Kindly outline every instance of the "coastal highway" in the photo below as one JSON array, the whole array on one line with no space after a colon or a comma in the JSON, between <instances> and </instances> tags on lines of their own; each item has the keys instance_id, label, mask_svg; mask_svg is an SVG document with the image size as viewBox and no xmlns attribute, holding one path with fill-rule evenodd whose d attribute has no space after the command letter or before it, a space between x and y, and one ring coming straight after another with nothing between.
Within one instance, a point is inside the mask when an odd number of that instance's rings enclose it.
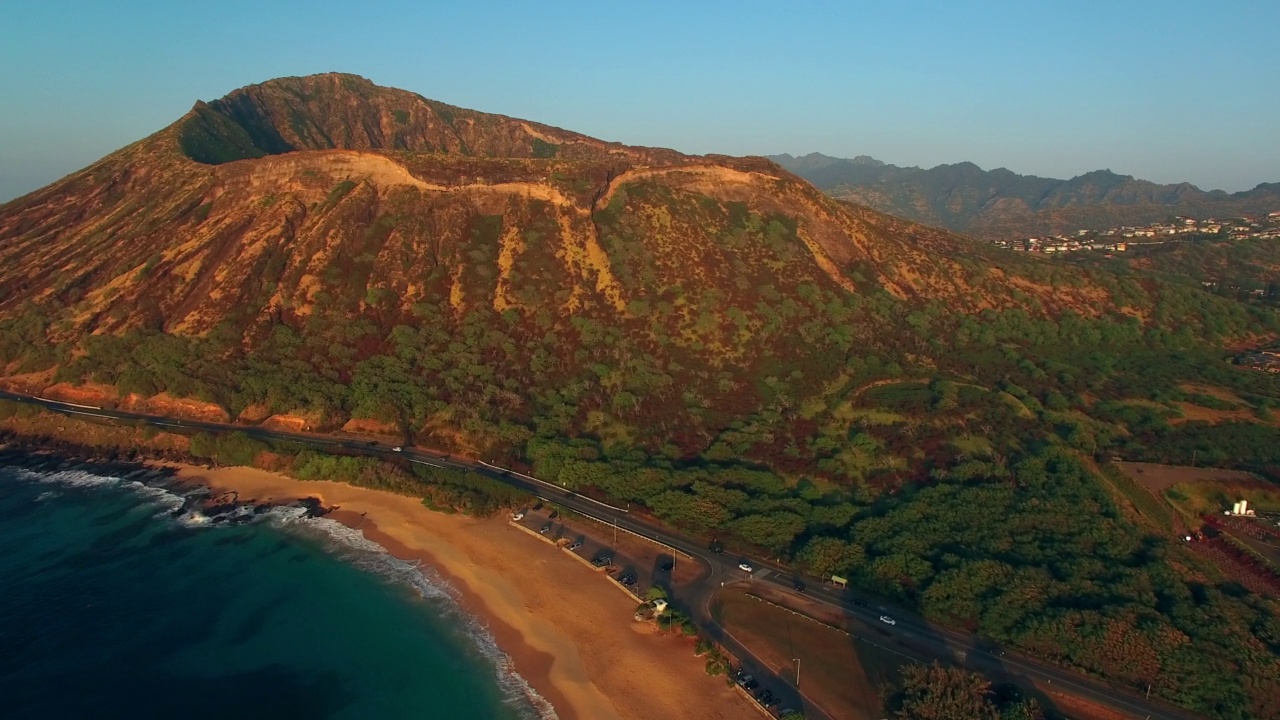
<instances>
[{"instance_id":1,"label":"coastal highway","mask_svg":"<svg viewBox=\"0 0 1280 720\"><path fill-rule=\"evenodd\" d=\"M638 518L628 511L520 473L484 463L410 448L397 452L384 445L346 438L270 430L257 427L155 416L65 402L0 390L0 399L38 405L52 411L77 416L134 422L141 421L157 426L215 433L240 432L251 437L286 441L457 470L469 470L529 492L539 498L665 546L699 563L705 569L699 580L682 589L676 600L689 608L695 622L708 630L737 655L745 650L719 627L710 613L710 601L716 590L727 584L744 581L770 583L791 591L794 571L756 558L749 559L756 572L747 573L738 568L742 556L714 552L701 541ZM857 634L903 655L926 662L935 658L954 661L996 677L1035 682L1045 688L1075 695L1136 718L1148 720L1201 720L1199 715L1152 700L1086 675L1008 651L1002 652L974 636L931 623L907 610L825 586L813 578L803 578L808 598L841 610L868 630ZM877 620L882 613L892 616L897 624L890 627Z\"/></svg>"}]
</instances>

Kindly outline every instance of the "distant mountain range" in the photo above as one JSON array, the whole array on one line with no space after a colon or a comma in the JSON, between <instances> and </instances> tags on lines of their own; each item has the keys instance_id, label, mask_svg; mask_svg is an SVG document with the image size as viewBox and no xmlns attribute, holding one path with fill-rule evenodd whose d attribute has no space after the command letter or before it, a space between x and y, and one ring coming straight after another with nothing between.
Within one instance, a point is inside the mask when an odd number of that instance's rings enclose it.
<instances>
[{"instance_id":1,"label":"distant mountain range","mask_svg":"<svg viewBox=\"0 0 1280 720\"><path fill-rule=\"evenodd\" d=\"M973 163L943 164L930 169L894 166L867 156L844 159L813 153L804 156L776 155L770 158L834 197L867 206L897 216L983 238L995 239L1060 233L1158 221L1177 214L1199 217L1240 215L1280 209L1280 183L1263 183L1251 190L1230 194L1220 190L1205 191L1188 183L1162 185L1105 170L1093 171L1068 180L1020 175L1002 167L987 172Z\"/></svg>"}]
</instances>

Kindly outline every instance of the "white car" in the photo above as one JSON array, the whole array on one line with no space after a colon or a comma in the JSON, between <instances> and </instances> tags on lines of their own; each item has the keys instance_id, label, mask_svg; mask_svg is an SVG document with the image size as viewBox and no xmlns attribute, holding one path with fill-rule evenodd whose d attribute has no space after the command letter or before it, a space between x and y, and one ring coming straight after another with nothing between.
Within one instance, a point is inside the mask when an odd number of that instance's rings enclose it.
<instances>
[{"instance_id":1,"label":"white car","mask_svg":"<svg viewBox=\"0 0 1280 720\"><path fill-rule=\"evenodd\" d=\"M403 447L401 446L396 446L391 449L395 452L401 452L403 451Z\"/></svg>"},{"instance_id":2,"label":"white car","mask_svg":"<svg viewBox=\"0 0 1280 720\"><path fill-rule=\"evenodd\" d=\"M896 620L886 615L881 615L879 618L880 621L889 625L896 625Z\"/></svg>"},{"instance_id":3,"label":"white car","mask_svg":"<svg viewBox=\"0 0 1280 720\"><path fill-rule=\"evenodd\" d=\"M749 563L745 561L739 563L738 567L745 572L752 573L754 570L753 566Z\"/></svg>"},{"instance_id":4,"label":"white car","mask_svg":"<svg viewBox=\"0 0 1280 720\"><path fill-rule=\"evenodd\" d=\"M517 512L513 513L511 517L513 521L519 521L523 519L525 515L524 512Z\"/></svg>"}]
</instances>

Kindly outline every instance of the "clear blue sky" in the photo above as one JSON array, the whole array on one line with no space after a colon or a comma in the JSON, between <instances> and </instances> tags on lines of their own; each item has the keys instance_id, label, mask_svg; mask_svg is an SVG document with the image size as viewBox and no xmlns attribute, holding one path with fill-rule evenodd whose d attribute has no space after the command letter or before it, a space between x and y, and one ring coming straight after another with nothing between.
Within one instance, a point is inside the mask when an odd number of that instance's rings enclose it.
<instances>
[{"instance_id":1,"label":"clear blue sky","mask_svg":"<svg viewBox=\"0 0 1280 720\"><path fill-rule=\"evenodd\" d=\"M1162 182L1187 180L1206 188L1243 189L1280 177L1280 0L989 2L783 2L433 2L429 0L311 2L86 2L5 0L0 32L0 202L34 189L175 121L198 99L211 100L241 86L280 76L342 70L461 106L537 120L610 140L671 147L689 153L870 155L895 164L925 166L969 160L987 168L1004 166L1021 173L1068 177L1101 167Z\"/></svg>"}]
</instances>

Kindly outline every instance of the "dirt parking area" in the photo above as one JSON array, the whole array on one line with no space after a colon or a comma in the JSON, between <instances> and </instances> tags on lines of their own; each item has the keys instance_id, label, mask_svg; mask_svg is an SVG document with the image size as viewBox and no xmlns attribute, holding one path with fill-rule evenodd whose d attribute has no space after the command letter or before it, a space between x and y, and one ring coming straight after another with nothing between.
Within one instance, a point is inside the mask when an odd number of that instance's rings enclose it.
<instances>
[{"instance_id":1,"label":"dirt parking area","mask_svg":"<svg viewBox=\"0 0 1280 720\"><path fill-rule=\"evenodd\" d=\"M1115 462L1114 464L1152 492L1158 495L1165 490L1178 484L1203 481L1218 482L1257 482L1258 478L1248 472L1213 468L1201 468L1186 466L1174 466L1151 463Z\"/></svg>"},{"instance_id":2,"label":"dirt parking area","mask_svg":"<svg viewBox=\"0 0 1280 720\"><path fill-rule=\"evenodd\" d=\"M726 588L718 593L713 601L713 614L727 631L747 647L771 670L781 676L795 679L798 669L800 689L834 717L861 720L873 720L883 717L883 701L878 690L896 678L901 658L889 659L870 653L874 648L858 642L847 634L756 597L739 588Z\"/></svg>"}]
</instances>

